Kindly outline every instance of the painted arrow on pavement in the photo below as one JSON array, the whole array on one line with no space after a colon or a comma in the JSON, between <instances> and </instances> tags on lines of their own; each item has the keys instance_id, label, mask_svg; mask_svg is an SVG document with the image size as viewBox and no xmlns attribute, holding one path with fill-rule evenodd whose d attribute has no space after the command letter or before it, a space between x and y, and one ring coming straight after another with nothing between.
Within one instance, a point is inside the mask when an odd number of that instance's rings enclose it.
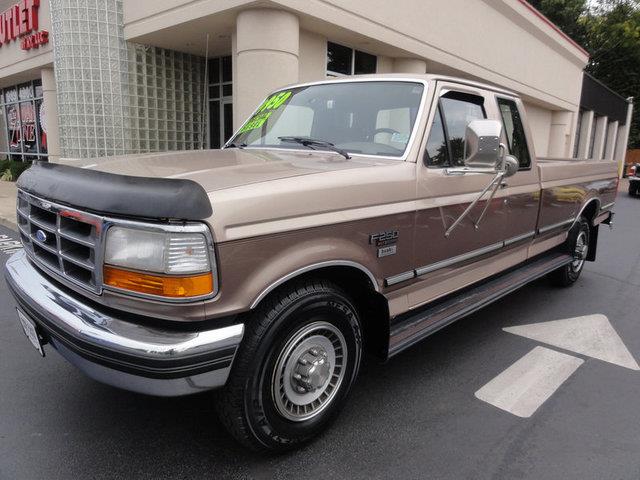
<instances>
[{"instance_id":1,"label":"painted arrow on pavement","mask_svg":"<svg viewBox=\"0 0 640 480\"><path fill-rule=\"evenodd\" d=\"M474 395L481 400L520 417L530 417L578 368L585 361L580 358L544 347L537 346L477 391ZM560 320L503 328L506 332L532 339L545 344L637 371L640 367L605 315L595 314Z\"/></svg>"}]
</instances>

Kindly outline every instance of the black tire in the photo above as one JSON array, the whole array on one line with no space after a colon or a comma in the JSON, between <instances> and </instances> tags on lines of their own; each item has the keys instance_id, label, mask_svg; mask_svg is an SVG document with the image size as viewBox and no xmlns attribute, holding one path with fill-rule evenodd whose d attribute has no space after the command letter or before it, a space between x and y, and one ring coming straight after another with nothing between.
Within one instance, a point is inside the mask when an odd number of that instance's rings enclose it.
<instances>
[{"instance_id":1,"label":"black tire","mask_svg":"<svg viewBox=\"0 0 640 480\"><path fill-rule=\"evenodd\" d=\"M637 183L640 183L640 182L631 182L630 180L628 189L629 195L633 196L638 194L638 191L640 187L636 186Z\"/></svg>"},{"instance_id":2,"label":"black tire","mask_svg":"<svg viewBox=\"0 0 640 480\"><path fill-rule=\"evenodd\" d=\"M217 398L216 405L221 421L238 441L251 449L261 451L284 451L296 448L319 434L334 420L344 404L358 373L362 349L362 336L357 311L346 294L338 287L327 281L309 280L300 282L272 296L247 319L244 338L236 356L228 382ZM306 349L310 342L318 341L327 348L320 348L320 358L324 358L330 369L331 347L324 341L333 342L334 366L323 386L301 394L303 387L296 383L295 376L312 350L307 349L305 354L301 354L299 348ZM321 398L308 405L311 413L301 413L288 399L302 401L294 395L312 395L324 388ZM324 407L313 407L326 394ZM295 364L289 376L285 370ZM276 393L276 389L281 393L278 400ZM318 356L318 348L312 352ZM290 390L287 398L286 387ZM316 383L321 383L321 375ZM294 388L302 389L295 393ZM293 416L293 420L284 415ZM308 388L314 387L305 383Z\"/></svg>"},{"instance_id":3,"label":"black tire","mask_svg":"<svg viewBox=\"0 0 640 480\"><path fill-rule=\"evenodd\" d=\"M588 220L582 216L572 228L570 232L565 246L569 253L573 254L575 259L574 261L554 271L550 274L550 278L555 286L566 287L573 285L578 279L583 269L588 253L590 237L590 229Z\"/></svg>"}]
</instances>

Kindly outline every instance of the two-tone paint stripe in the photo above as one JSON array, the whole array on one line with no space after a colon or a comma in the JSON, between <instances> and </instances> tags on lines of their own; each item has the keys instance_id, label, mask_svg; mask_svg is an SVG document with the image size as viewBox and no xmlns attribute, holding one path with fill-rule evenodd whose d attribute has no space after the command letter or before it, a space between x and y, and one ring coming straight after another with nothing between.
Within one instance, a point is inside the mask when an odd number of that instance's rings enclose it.
<instances>
[{"instance_id":1,"label":"two-tone paint stripe","mask_svg":"<svg viewBox=\"0 0 640 480\"><path fill-rule=\"evenodd\" d=\"M571 218L549 225L545 226L518 236L513 237L502 242L498 242L451 258L440 261L392 276L385 279L386 286L392 286L435 271L482 256L508 246L533 238L536 234L541 235L561 228L574 223L577 218ZM615 205L615 201L601 207L599 211L610 211Z\"/></svg>"},{"instance_id":2,"label":"two-tone paint stripe","mask_svg":"<svg viewBox=\"0 0 640 480\"><path fill-rule=\"evenodd\" d=\"M416 276L419 276L459 263L487 254L503 248L505 242L500 242L490 245L441 261L425 266L415 269Z\"/></svg>"},{"instance_id":3,"label":"two-tone paint stripe","mask_svg":"<svg viewBox=\"0 0 640 480\"><path fill-rule=\"evenodd\" d=\"M459 255L405 272L386 278L385 281L386 286L392 286L405 281L448 267L488 254L506 247L526 240L534 237L536 232L531 230L530 232L513 237L504 241L499 242Z\"/></svg>"},{"instance_id":4,"label":"two-tone paint stripe","mask_svg":"<svg viewBox=\"0 0 640 480\"><path fill-rule=\"evenodd\" d=\"M571 224L575 222L575 218L571 218L566 220L539 228L538 229L538 234L543 234L550 231L555 230L564 226Z\"/></svg>"}]
</instances>

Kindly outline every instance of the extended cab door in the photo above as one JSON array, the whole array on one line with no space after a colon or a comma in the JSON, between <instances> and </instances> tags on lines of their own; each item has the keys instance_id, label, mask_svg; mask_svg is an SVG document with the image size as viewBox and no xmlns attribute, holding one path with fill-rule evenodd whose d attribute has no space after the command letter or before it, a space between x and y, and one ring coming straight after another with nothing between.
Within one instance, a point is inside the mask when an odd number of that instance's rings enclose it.
<instances>
[{"instance_id":1,"label":"extended cab door","mask_svg":"<svg viewBox=\"0 0 640 480\"><path fill-rule=\"evenodd\" d=\"M499 189L490 203L482 221L475 226L486 204L486 194L465 219L446 237L445 232L491 181L492 175L474 173L462 175L446 174L447 167L464 166L465 133L468 123L474 120L494 117L495 109L490 102L494 100L492 94L478 88L454 83L438 82L427 126L426 147L417 167L417 204L414 257L419 280L409 290L409 304L415 307L481 279L483 274L467 275L480 262L487 262L501 250L505 236L506 214L504 202L505 192Z\"/></svg>"},{"instance_id":2,"label":"extended cab door","mask_svg":"<svg viewBox=\"0 0 640 480\"><path fill-rule=\"evenodd\" d=\"M505 248L513 248L530 244L535 236L540 199L539 172L535 165L535 159L532 148L532 142L528 130L523 104L518 98L496 93L492 102L503 125L504 133L503 141L511 155L518 159L520 166L519 170L515 175L504 180L502 186L505 197L506 218L505 235ZM522 251L522 261L527 258Z\"/></svg>"}]
</instances>

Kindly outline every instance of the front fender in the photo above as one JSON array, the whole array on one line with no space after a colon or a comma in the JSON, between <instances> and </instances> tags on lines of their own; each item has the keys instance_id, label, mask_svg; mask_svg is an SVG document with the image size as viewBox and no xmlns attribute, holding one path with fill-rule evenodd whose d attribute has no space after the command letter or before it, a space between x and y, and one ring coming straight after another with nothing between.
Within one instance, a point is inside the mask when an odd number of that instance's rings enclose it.
<instances>
[{"instance_id":1,"label":"front fender","mask_svg":"<svg viewBox=\"0 0 640 480\"><path fill-rule=\"evenodd\" d=\"M269 293L285 282L310 271L333 266L342 266L356 269L368 277L374 289L379 292L384 288L384 277L411 268L413 235L410 215L403 214L395 216L384 217L266 236L257 237L219 244L217 250L220 286L220 291L216 299L206 304L208 318L251 310ZM378 248L368 240L371 233L392 229L398 230L397 254L382 258L377 258Z\"/></svg>"}]
</instances>

